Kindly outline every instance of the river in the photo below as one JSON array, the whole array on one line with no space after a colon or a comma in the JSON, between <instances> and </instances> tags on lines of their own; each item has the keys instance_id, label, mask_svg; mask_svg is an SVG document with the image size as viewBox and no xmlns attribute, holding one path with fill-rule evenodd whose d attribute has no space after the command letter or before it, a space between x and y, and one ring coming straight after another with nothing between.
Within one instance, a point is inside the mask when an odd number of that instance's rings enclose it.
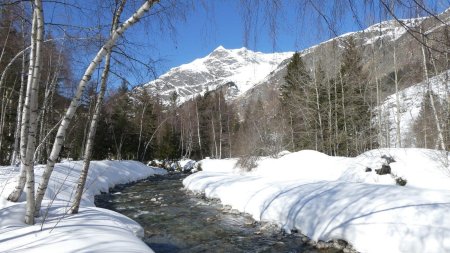
<instances>
[{"instance_id":1,"label":"river","mask_svg":"<svg viewBox=\"0 0 450 253\"><path fill-rule=\"evenodd\" d=\"M154 176L136 183L127 185L119 185L106 194L96 196L96 206L106 208L118 212L127 216L138 222L145 230L144 242L157 253L174 252L317 252L341 252L335 249L318 249L306 243L307 238L297 233L286 234L281 231L279 227L265 222L257 222L247 214L241 213L226 206L221 205L219 201L207 199L199 195L193 194L183 188L182 181L187 175L183 174L171 174L162 176Z\"/></svg>"}]
</instances>

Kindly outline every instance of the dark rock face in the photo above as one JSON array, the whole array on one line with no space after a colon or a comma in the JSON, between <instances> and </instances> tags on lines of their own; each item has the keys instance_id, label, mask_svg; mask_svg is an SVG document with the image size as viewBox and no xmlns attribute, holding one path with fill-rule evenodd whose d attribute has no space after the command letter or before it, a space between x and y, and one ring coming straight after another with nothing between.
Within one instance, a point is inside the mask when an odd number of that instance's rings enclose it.
<instances>
[{"instance_id":1,"label":"dark rock face","mask_svg":"<svg viewBox=\"0 0 450 253\"><path fill-rule=\"evenodd\" d=\"M371 168L367 167L365 170L365 172L371 172L373 170Z\"/></svg>"}]
</instances>

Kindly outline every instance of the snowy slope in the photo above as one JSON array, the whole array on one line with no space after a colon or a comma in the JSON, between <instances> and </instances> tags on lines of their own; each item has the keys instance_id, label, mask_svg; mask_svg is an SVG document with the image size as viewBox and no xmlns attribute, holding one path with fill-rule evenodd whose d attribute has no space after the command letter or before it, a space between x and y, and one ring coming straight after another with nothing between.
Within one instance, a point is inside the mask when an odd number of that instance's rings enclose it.
<instances>
[{"instance_id":1,"label":"snowy slope","mask_svg":"<svg viewBox=\"0 0 450 253\"><path fill-rule=\"evenodd\" d=\"M449 158L447 154L432 150L418 149L381 149L367 152L355 158L333 157L314 151L306 150L286 155L278 159L262 158L253 172L242 172L235 168L236 160L202 160L203 171L195 173L183 181L185 187L193 191L202 193L211 198L219 198L224 205L231 205L234 209L251 214L255 219L274 222L287 231L297 230L314 240L323 240L342 239L352 244L355 249L362 252L429 252L450 252L450 172L450 167L442 161ZM381 155L389 155L396 160L390 164L393 173L401 176L409 182L405 186L398 186L391 175L377 175L374 170L380 168L385 162Z\"/></svg>"},{"instance_id":2,"label":"snowy slope","mask_svg":"<svg viewBox=\"0 0 450 253\"><path fill-rule=\"evenodd\" d=\"M414 139L411 141L413 123L417 118L421 109L421 106L428 87L427 82L425 81L399 91L400 117L400 125L402 140L405 146L415 147ZM392 94L385 99L380 107L375 109L375 113L380 114L381 111L381 121L388 125L390 139L381 144L383 146L394 147L396 146L397 126L397 119L396 115L397 109L396 98L396 94ZM450 70L429 79L431 89L439 98L442 105L444 100L448 100L447 96L450 94L450 86L449 82ZM378 114L374 121L375 125L379 116Z\"/></svg>"},{"instance_id":3,"label":"snowy slope","mask_svg":"<svg viewBox=\"0 0 450 253\"><path fill-rule=\"evenodd\" d=\"M143 229L138 223L118 213L104 209L95 207L93 197L101 192L106 192L116 184L126 183L142 179L155 174L164 174L164 170L148 167L141 163L132 161L95 161L91 163L90 169L79 213L75 215L68 215L67 212L70 206L69 202L73 195L82 166L82 162L59 162L55 167L42 206L42 216L38 218L34 226L24 225L25 203L25 194L23 194L20 201L16 203L5 201L8 195L14 187L18 168L9 166L0 168L0 252L151 252L153 251L138 238L143 236ZM35 166L36 182L40 181L44 166ZM46 216L45 221L42 225L42 218Z\"/></svg>"},{"instance_id":4,"label":"snowy slope","mask_svg":"<svg viewBox=\"0 0 450 253\"><path fill-rule=\"evenodd\" d=\"M202 94L208 90L213 90L223 85L228 85L231 89L230 93L226 95L230 98L235 97L243 93L261 81L275 69L284 60L292 56L293 52L267 54L259 52L254 52L245 48L235 49L227 49L220 46L204 58L197 59L192 62L172 69L155 80L144 85L143 88L148 89L151 94L159 94L167 104L169 97L173 92L177 92L180 98L179 104L193 97L193 95Z\"/></svg>"}]
</instances>

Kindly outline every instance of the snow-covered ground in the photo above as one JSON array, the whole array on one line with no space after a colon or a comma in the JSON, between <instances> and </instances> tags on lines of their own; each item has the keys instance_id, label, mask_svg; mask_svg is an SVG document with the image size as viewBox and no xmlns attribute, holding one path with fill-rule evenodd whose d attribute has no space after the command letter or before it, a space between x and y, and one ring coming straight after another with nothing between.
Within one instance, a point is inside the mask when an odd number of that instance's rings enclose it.
<instances>
[{"instance_id":1,"label":"snow-covered ground","mask_svg":"<svg viewBox=\"0 0 450 253\"><path fill-rule=\"evenodd\" d=\"M12 203L5 200L14 187L18 168L14 167L0 167L0 252L151 252L153 251L138 238L143 236L143 229L134 221L120 214L105 209L94 207L94 196L102 192L106 192L116 184L126 183L142 179L155 174L164 174L165 170L148 167L141 163L132 161L95 161L91 163L90 169L80 209L78 215L68 215L70 200L73 196L78 177L82 166L82 162L65 162L57 164L51 178L42 206L42 216L38 218L35 226L24 225L25 201L24 193L18 203ZM36 166L35 170L36 176L36 182L39 182L44 168L43 166ZM41 222L45 216L45 222Z\"/></svg>"},{"instance_id":2,"label":"snow-covered ground","mask_svg":"<svg viewBox=\"0 0 450 253\"><path fill-rule=\"evenodd\" d=\"M277 159L271 158L263 158L259 160L257 168L250 172L243 172L235 166L237 159L219 160L202 160L201 165L203 171L195 173L184 180L185 187L193 191L204 193L207 197L220 199L222 203L252 215L255 219L275 222L287 231L295 229L315 240L343 239L351 243L355 249L364 252L450 252L450 168L448 164L449 154L425 149L381 149L367 152L355 158L333 157L314 151L302 151L285 155ZM395 162L390 163L391 175L378 175L375 171L388 163L383 154L394 158ZM407 180L406 186L396 185L395 178L400 177Z\"/></svg>"}]
</instances>

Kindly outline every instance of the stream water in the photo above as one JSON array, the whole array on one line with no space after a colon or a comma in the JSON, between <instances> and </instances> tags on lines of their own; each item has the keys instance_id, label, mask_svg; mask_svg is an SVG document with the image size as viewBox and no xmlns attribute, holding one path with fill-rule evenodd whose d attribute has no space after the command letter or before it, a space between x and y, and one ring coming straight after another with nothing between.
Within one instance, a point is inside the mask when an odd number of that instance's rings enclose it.
<instances>
[{"instance_id":1,"label":"stream water","mask_svg":"<svg viewBox=\"0 0 450 253\"><path fill-rule=\"evenodd\" d=\"M201 196L190 193L183 188L182 181L186 176L182 174L172 174L174 175L155 176L134 184L117 186L108 193L96 196L96 206L106 208L124 214L141 224L145 231L144 241L157 253L162 252L309 252L340 252L335 249L320 250L306 243L306 238L298 234L285 234L277 227L268 223L257 222L248 215L223 206L216 200L208 200Z\"/></svg>"}]
</instances>

